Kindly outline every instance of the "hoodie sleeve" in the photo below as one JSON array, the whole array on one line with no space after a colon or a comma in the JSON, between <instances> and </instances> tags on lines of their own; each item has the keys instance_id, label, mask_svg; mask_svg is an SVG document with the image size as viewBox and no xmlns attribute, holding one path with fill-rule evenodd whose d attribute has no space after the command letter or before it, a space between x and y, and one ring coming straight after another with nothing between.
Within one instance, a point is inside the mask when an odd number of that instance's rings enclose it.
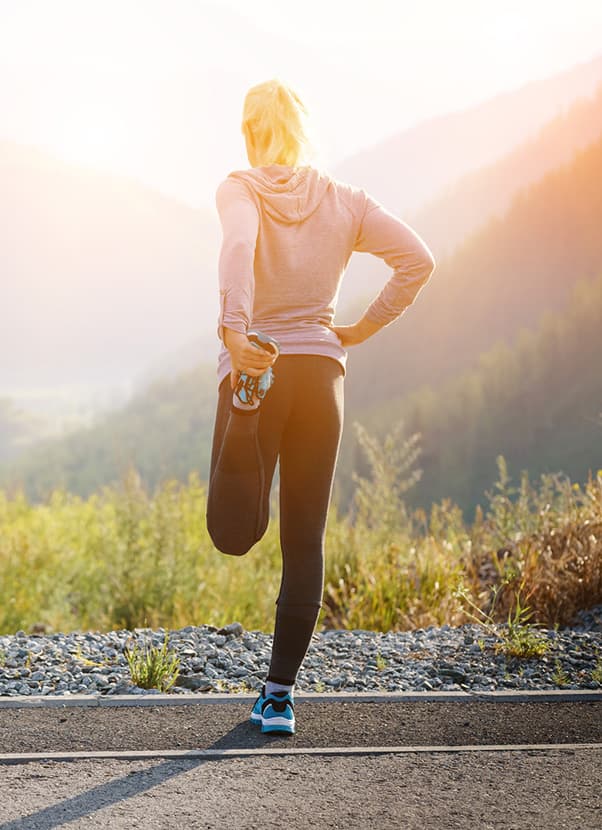
<instances>
[{"instance_id":1,"label":"hoodie sleeve","mask_svg":"<svg viewBox=\"0 0 602 830\"><path fill-rule=\"evenodd\" d=\"M217 331L219 339L223 341L223 327L229 328L245 334L251 324L254 294L254 264L255 248L259 225L259 214L252 197L245 185L232 178L226 178L217 188L215 200L222 228L222 242L218 265L218 272L220 299L220 312Z\"/></svg>"},{"instance_id":2,"label":"hoodie sleeve","mask_svg":"<svg viewBox=\"0 0 602 830\"><path fill-rule=\"evenodd\" d=\"M358 252L369 252L382 259L393 269L393 274L378 295L366 310L365 317L384 326L394 321L413 303L421 289L428 281L436 266L433 255L425 243L412 228L384 208L379 202L363 191L365 198L365 207L354 248Z\"/></svg>"}]
</instances>

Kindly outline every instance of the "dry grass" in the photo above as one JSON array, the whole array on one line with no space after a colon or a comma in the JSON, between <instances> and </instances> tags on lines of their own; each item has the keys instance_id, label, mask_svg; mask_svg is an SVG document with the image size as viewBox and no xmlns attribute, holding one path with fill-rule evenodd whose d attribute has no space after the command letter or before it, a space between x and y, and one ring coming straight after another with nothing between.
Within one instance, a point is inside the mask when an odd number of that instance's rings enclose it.
<instances>
[{"instance_id":1,"label":"dry grass","mask_svg":"<svg viewBox=\"0 0 602 830\"><path fill-rule=\"evenodd\" d=\"M417 453L412 440L404 442L390 436L382 445L370 438L372 478L359 481L354 515L340 517L332 506L326 536L325 590L318 628L355 628L383 631L473 622L458 589L463 585L484 619L505 623L519 600L533 611L530 623L549 627L571 623L576 612L602 602L602 470L582 487L559 475L544 475L535 487L523 472L519 488L511 487L502 455L498 457L499 476L485 513L479 509L472 527L465 526L459 508L446 500L410 514L402 496L417 478L416 470L401 478ZM0 632L133 629L142 626L176 628L191 624L223 625L237 619L248 629L272 632L281 568L278 521L273 520L264 539L243 558L223 556L213 548L205 527L206 489L193 474L186 485L170 480L149 495L132 469L117 488L106 488L86 501L57 489L45 505L29 505L21 493L10 499L0 490Z\"/></svg>"}]
</instances>

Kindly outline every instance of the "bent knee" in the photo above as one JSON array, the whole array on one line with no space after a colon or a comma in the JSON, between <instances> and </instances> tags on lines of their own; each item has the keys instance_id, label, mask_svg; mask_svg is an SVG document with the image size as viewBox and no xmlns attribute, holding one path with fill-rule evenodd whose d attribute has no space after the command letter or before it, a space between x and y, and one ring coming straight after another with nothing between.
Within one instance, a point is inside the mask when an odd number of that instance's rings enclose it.
<instances>
[{"instance_id":1,"label":"bent knee","mask_svg":"<svg viewBox=\"0 0 602 830\"><path fill-rule=\"evenodd\" d=\"M257 540L242 536L240 533L236 533L236 528L229 527L214 528L207 519L207 529L210 537L214 545L221 553L234 556L241 556L246 554L253 546Z\"/></svg>"},{"instance_id":2,"label":"bent knee","mask_svg":"<svg viewBox=\"0 0 602 830\"><path fill-rule=\"evenodd\" d=\"M241 556L246 554L254 544L254 541L242 540L238 538L232 538L218 534L213 534L210 532L209 534L215 547L223 554L234 556Z\"/></svg>"}]
</instances>

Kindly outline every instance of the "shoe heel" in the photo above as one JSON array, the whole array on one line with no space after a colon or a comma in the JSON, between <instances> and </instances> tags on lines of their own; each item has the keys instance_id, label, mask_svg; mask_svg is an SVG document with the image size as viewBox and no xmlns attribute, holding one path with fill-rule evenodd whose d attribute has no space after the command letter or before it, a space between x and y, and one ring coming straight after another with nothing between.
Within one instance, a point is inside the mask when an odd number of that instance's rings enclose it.
<instances>
[{"instance_id":1,"label":"shoe heel","mask_svg":"<svg viewBox=\"0 0 602 830\"><path fill-rule=\"evenodd\" d=\"M293 734L295 733L295 724L294 720L289 720L285 723L271 723L268 719L268 722L263 722L261 730L264 734L268 733Z\"/></svg>"}]
</instances>

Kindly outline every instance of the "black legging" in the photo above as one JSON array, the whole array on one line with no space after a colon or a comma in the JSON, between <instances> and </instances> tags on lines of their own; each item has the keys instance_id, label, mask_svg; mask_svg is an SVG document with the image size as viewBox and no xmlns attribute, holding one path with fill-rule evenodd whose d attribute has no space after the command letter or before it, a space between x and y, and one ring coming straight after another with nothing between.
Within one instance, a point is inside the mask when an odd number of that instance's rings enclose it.
<instances>
[{"instance_id":1,"label":"black legging","mask_svg":"<svg viewBox=\"0 0 602 830\"><path fill-rule=\"evenodd\" d=\"M214 544L222 553L242 556L265 534L269 520L269 497L276 461L280 457L280 535L283 569L277 604L272 653L268 680L292 685L309 646L322 603L324 580L324 534L343 422L343 369L335 359L319 355L280 355L273 367L274 382L257 411L241 411L232 408L232 392L228 376L220 383L213 439L207 506L207 527Z\"/></svg>"}]
</instances>

